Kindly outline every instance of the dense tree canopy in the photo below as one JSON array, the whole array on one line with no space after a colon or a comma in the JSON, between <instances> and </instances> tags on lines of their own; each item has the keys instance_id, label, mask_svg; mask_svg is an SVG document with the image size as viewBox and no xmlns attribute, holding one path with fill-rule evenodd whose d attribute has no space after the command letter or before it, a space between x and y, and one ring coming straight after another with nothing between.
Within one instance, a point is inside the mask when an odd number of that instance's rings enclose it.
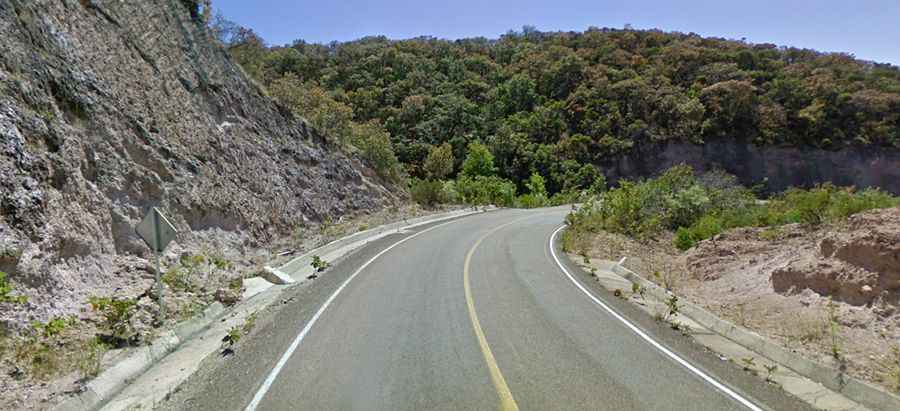
<instances>
[{"instance_id":1,"label":"dense tree canopy","mask_svg":"<svg viewBox=\"0 0 900 411\"><path fill-rule=\"evenodd\" d=\"M680 140L701 143L715 139L739 139L762 145L809 145L832 150L856 144L900 147L900 70L893 66L860 61L846 55L665 32L590 28L584 32L544 33L528 28L492 40L478 38L450 41L427 38L394 41L378 36L345 43L309 44L299 40L290 46L269 48L249 30L239 30L230 37L228 47L235 59L274 95L319 127L335 134L353 133L347 122L383 124L397 157L409 175L423 179L436 171L425 163L434 147L448 144L452 155L440 152L441 159L452 158L451 176L460 172L471 142L482 143L493 154L498 176L514 181L521 191L534 172L544 177L548 192L589 187L598 173L590 168L602 157L625 152L644 141Z\"/></svg>"}]
</instances>

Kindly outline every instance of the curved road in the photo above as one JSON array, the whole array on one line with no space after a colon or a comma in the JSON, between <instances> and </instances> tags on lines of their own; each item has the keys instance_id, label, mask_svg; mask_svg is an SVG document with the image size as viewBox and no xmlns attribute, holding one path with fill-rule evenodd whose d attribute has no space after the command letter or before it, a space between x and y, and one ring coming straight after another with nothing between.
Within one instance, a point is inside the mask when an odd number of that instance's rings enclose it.
<instances>
[{"instance_id":1,"label":"curved road","mask_svg":"<svg viewBox=\"0 0 900 411\"><path fill-rule=\"evenodd\" d=\"M242 343L233 359L207 361L203 370L161 408L173 409L346 410L489 410L494 409L567 410L700 410L801 409L805 406L700 349L687 340L588 283L558 251L551 251L549 238L561 225L568 208L533 210L500 210L421 228L417 232L387 236L340 262L310 285L298 287L277 311L263 314L257 332ZM641 337L593 299L600 301L699 372L694 372ZM561 267L558 260L573 274L571 279Z\"/></svg>"}]
</instances>

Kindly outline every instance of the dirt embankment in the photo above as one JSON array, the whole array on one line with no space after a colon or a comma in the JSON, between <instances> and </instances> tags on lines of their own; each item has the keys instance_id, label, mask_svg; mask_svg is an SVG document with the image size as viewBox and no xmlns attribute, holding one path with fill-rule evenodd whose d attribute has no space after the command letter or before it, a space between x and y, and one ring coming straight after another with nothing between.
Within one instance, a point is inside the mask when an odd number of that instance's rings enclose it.
<instances>
[{"instance_id":1,"label":"dirt embankment","mask_svg":"<svg viewBox=\"0 0 900 411\"><path fill-rule=\"evenodd\" d=\"M594 255L612 259L629 256L626 266L660 283L668 283L680 295L722 317L758 332L809 358L846 369L849 374L900 392L900 207L860 213L841 223L814 228L791 225L775 228L745 228L730 230L702 243L685 253L679 253L667 238L651 244L640 244L624 237L605 233L595 240Z\"/></svg>"},{"instance_id":2,"label":"dirt embankment","mask_svg":"<svg viewBox=\"0 0 900 411\"><path fill-rule=\"evenodd\" d=\"M860 213L839 224L813 229L796 226L765 229L735 229L700 244L685 255L686 270L697 280L682 289L691 299L722 316L761 332L814 359L846 367L850 374L882 384L896 390L900 389L900 270L900 207Z\"/></svg>"}]
</instances>

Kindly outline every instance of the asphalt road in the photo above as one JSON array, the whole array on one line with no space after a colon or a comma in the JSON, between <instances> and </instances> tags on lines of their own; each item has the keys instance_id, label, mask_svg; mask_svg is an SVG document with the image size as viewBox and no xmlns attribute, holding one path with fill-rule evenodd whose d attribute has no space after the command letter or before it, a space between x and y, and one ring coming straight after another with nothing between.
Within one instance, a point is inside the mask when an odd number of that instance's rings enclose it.
<instances>
[{"instance_id":1,"label":"asphalt road","mask_svg":"<svg viewBox=\"0 0 900 411\"><path fill-rule=\"evenodd\" d=\"M261 314L254 334L243 339L233 357L208 359L200 371L159 409L241 410L252 404L261 410L483 410L499 409L565 410L751 410L741 400L761 409L807 409L804 404L720 359L590 283L561 255L561 262L594 295L650 337L726 389L720 389L652 345L580 290L558 265L548 245L552 233L562 224L567 208L532 210L500 210L387 237L337 263L322 277L295 290L277 307Z\"/></svg>"}]
</instances>

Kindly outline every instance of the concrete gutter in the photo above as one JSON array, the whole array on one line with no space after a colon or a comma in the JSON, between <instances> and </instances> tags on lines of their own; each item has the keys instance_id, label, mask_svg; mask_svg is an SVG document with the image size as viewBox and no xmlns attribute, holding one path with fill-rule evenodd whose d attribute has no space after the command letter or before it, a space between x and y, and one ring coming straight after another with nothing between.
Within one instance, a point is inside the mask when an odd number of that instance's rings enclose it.
<instances>
[{"instance_id":1,"label":"concrete gutter","mask_svg":"<svg viewBox=\"0 0 900 411\"><path fill-rule=\"evenodd\" d=\"M880 410L900 410L900 397L876 386L848 375L838 370L807 359L789 351L769 339L747 329L724 320L704 309L689 302L680 302L679 312L706 328L735 343L772 360L813 381L820 383L825 387L869 408ZM622 266L620 262L611 266L612 272L642 287L646 293L661 301L668 299L672 294L663 288Z\"/></svg>"},{"instance_id":2,"label":"concrete gutter","mask_svg":"<svg viewBox=\"0 0 900 411\"><path fill-rule=\"evenodd\" d=\"M141 408L150 408L170 394L194 372L205 357L219 350L221 337L229 327L239 324L250 315L278 301L281 293L291 285L304 281L308 275L314 273L310 263L314 254L328 261L333 261L350 254L369 243L385 236L427 224L465 216L495 209L494 207L459 210L400 221L352 234L315 249L277 268L267 267L263 278L256 277L245 280L245 291L240 302L228 308L217 302L206 308L202 315L191 319L162 334L148 345L131 349L127 357L101 372L98 376L86 384L84 391L66 400L54 407L54 411L117 410ZM159 376L144 383L142 376L154 374L155 366L167 362L174 362L182 372L174 374L168 371L157 372ZM148 387L134 387L143 384Z\"/></svg>"}]
</instances>

